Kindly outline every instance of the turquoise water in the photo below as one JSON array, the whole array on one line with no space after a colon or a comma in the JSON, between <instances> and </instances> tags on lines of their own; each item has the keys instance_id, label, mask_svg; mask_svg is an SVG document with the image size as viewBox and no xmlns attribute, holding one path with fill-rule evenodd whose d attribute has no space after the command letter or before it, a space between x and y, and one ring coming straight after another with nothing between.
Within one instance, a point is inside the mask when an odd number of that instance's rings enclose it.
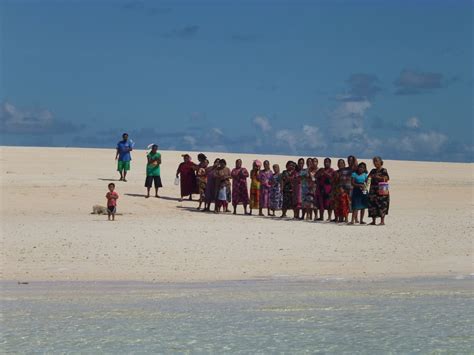
<instances>
[{"instance_id":1,"label":"turquoise water","mask_svg":"<svg viewBox=\"0 0 474 355\"><path fill-rule=\"evenodd\" d=\"M275 352L298 353L308 352L339 353L473 353L473 332L472 323L474 316L472 278L461 280L420 279L368 282L327 280L311 281L290 281L286 280L188 284L100 283L32 283L24 286L6 282L1 284L1 310L2 314L0 348L2 352L27 353L137 353L204 352L271 353Z\"/></svg>"}]
</instances>

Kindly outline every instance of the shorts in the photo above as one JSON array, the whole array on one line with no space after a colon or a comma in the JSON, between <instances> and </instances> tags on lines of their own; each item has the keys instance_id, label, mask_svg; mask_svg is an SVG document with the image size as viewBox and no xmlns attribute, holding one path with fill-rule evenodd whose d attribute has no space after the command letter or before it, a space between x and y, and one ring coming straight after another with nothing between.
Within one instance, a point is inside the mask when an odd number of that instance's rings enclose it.
<instances>
[{"instance_id":1,"label":"shorts","mask_svg":"<svg viewBox=\"0 0 474 355\"><path fill-rule=\"evenodd\" d=\"M116 212L116 206L108 206L107 209L108 213L115 214Z\"/></svg>"},{"instance_id":2,"label":"shorts","mask_svg":"<svg viewBox=\"0 0 474 355\"><path fill-rule=\"evenodd\" d=\"M145 187L150 188L151 188L153 183L154 183L155 188L159 188L162 187L161 177L159 176L147 176L145 182Z\"/></svg>"},{"instance_id":3,"label":"shorts","mask_svg":"<svg viewBox=\"0 0 474 355\"><path fill-rule=\"evenodd\" d=\"M117 167L117 171L129 171L130 169L130 161L120 161L119 159Z\"/></svg>"}]
</instances>

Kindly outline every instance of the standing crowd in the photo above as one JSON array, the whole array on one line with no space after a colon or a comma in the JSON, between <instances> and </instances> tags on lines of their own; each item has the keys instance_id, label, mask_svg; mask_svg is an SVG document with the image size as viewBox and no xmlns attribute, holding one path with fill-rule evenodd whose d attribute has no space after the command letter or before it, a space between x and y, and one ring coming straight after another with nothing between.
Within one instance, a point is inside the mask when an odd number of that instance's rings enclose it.
<instances>
[{"instance_id":1,"label":"standing crowd","mask_svg":"<svg viewBox=\"0 0 474 355\"><path fill-rule=\"evenodd\" d=\"M197 155L198 163L194 163L188 153L183 155L183 162L179 164L176 173L176 184L180 184L181 200L188 196L191 201L193 193L199 196L198 210L228 213L232 204L233 214L237 214L237 207L242 204L244 214L251 215L255 211L260 216L276 216L276 211L281 211L281 218L287 217L288 211L292 211L294 219L322 221L353 224L365 224L364 219L366 208L372 225L376 225L376 219L380 218L379 225L384 225L390 202L388 172L383 166L383 159L377 156L372 159L374 167L369 173L365 162L359 162L353 155L337 161L337 169L333 169L331 158L325 158L320 168L318 158L300 158L297 162L288 161L283 172L278 164L271 165L269 161L254 160L250 171L243 167L241 159L237 159L232 170L228 167L225 159L215 159L212 165L203 153ZM147 161L145 187L149 198L151 187L155 186L155 196L159 198L158 189L162 186L160 174L161 157L157 145L153 144L147 156ZM126 173L130 168L130 152L134 146L128 142L128 135L124 134L123 139L117 146L118 169L122 181L126 181ZM114 198L113 211L117 206ZM122 156L126 159L125 163L121 161Z\"/></svg>"}]
</instances>

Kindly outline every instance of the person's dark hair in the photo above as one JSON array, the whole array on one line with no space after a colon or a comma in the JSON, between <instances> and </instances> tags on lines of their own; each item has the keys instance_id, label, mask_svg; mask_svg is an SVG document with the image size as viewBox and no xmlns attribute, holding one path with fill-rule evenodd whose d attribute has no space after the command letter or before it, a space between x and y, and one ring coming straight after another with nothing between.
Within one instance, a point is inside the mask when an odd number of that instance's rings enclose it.
<instances>
[{"instance_id":1,"label":"person's dark hair","mask_svg":"<svg viewBox=\"0 0 474 355\"><path fill-rule=\"evenodd\" d=\"M324 160L324 162L328 161L331 162L331 159L328 157L327 156Z\"/></svg>"},{"instance_id":2,"label":"person's dark hair","mask_svg":"<svg viewBox=\"0 0 474 355\"><path fill-rule=\"evenodd\" d=\"M340 164L342 162L345 166L345 160L343 159L339 159L337 163L339 166L339 162Z\"/></svg>"},{"instance_id":3,"label":"person's dark hair","mask_svg":"<svg viewBox=\"0 0 474 355\"><path fill-rule=\"evenodd\" d=\"M110 183L109 182L108 187L115 187L115 184L114 183Z\"/></svg>"},{"instance_id":4,"label":"person's dark hair","mask_svg":"<svg viewBox=\"0 0 474 355\"><path fill-rule=\"evenodd\" d=\"M201 161L205 161L207 159L206 155L202 154L204 153L199 153L201 154L198 154L198 160Z\"/></svg>"},{"instance_id":5,"label":"person's dark hair","mask_svg":"<svg viewBox=\"0 0 474 355\"><path fill-rule=\"evenodd\" d=\"M122 138L125 138L126 135L128 138L128 133L123 133L122 136Z\"/></svg>"},{"instance_id":6,"label":"person's dark hair","mask_svg":"<svg viewBox=\"0 0 474 355\"><path fill-rule=\"evenodd\" d=\"M221 163L225 165L227 165L226 160L224 159L220 159L220 163Z\"/></svg>"},{"instance_id":7,"label":"person's dark hair","mask_svg":"<svg viewBox=\"0 0 474 355\"><path fill-rule=\"evenodd\" d=\"M383 161L381 157L380 156L377 156L373 157L373 162L378 161L380 161L381 165L383 165Z\"/></svg>"},{"instance_id":8,"label":"person's dark hair","mask_svg":"<svg viewBox=\"0 0 474 355\"><path fill-rule=\"evenodd\" d=\"M305 160L304 158L299 158L298 160L298 164L301 162L303 162L304 164Z\"/></svg>"},{"instance_id":9,"label":"person's dark hair","mask_svg":"<svg viewBox=\"0 0 474 355\"><path fill-rule=\"evenodd\" d=\"M157 149L158 149L158 145L157 144L153 144L151 148L152 149L156 148Z\"/></svg>"},{"instance_id":10,"label":"person's dark hair","mask_svg":"<svg viewBox=\"0 0 474 355\"><path fill-rule=\"evenodd\" d=\"M220 159L221 158L217 158L214 160L214 164L215 164L219 163Z\"/></svg>"}]
</instances>

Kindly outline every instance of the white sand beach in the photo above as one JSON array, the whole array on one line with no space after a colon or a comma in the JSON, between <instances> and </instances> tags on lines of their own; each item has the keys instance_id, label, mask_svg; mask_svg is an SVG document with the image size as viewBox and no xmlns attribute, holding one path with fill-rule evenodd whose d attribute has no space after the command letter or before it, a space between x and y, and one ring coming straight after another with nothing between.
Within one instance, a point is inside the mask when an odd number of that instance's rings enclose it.
<instances>
[{"instance_id":1,"label":"white sand beach","mask_svg":"<svg viewBox=\"0 0 474 355\"><path fill-rule=\"evenodd\" d=\"M197 202L178 202L178 187L173 185L174 175L182 152L162 151L162 178L165 186L161 191L162 198L144 199L145 150L134 150L129 182L116 182L119 195L117 221L108 223L106 216L90 214L94 204L104 205L109 180L117 180L115 150L101 149L1 147L1 268L3 280L27 281L44 280L127 280L180 282L293 277L300 278L378 278L447 275L464 275L472 273L473 197L473 164L390 161L384 163L391 177L391 204L386 226L351 226L277 219L264 217L196 212ZM282 166L291 157L217 153L208 153L209 160L223 156L232 168L237 157L242 158L247 168L255 158L267 159Z\"/></svg>"}]
</instances>

